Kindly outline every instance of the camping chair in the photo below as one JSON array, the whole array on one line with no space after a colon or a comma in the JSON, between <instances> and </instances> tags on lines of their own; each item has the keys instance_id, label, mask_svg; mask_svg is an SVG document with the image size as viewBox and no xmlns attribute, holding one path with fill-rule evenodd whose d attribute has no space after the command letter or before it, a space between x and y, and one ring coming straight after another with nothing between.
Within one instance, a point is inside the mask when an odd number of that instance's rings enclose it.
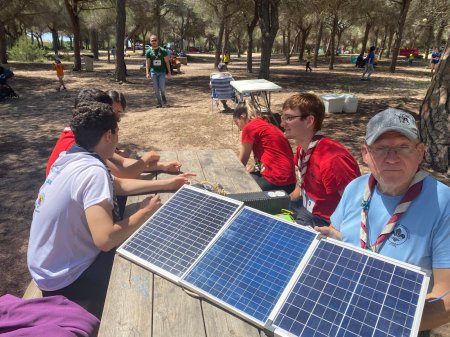
<instances>
[{"instance_id":1,"label":"camping chair","mask_svg":"<svg viewBox=\"0 0 450 337\"><path fill-rule=\"evenodd\" d=\"M214 101L218 105L220 104L219 101L224 100L233 100L235 103L235 92L233 88L230 83L233 79L232 75L229 73L225 73L214 73L210 75L211 99L212 97L211 110L212 113L213 109Z\"/></svg>"}]
</instances>

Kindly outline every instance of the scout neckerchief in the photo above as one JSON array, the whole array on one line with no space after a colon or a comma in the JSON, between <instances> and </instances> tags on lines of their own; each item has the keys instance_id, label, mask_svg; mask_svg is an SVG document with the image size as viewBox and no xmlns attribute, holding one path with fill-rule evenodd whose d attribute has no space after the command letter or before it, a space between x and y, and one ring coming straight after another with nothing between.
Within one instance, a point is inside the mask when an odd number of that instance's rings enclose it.
<instances>
[{"instance_id":1,"label":"scout neckerchief","mask_svg":"<svg viewBox=\"0 0 450 337\"><path fill-rule=\"evenodd\" d=\"M299 155L298 162L298 166L299 168L297 172L298 184L298 185L303 191L304 182L304 178L308 167L308 163L311 156L315 148L319 142L324 136L321 132L316 132L314 136L312 138L306 151L302 148Z\"/></svg>"},{"instance_id":2,"label":"scout neckerchief","mask_svg":"<svg viewBox=\"0 0 450 337\"><path fill-rule=\"evenodd\" d=\"M113 218L113 222L115 223L121 220L119 213L119 206L117 201L117 197L114 191L114 183L112 175L109 169L106 164L103 160L97 153L88 151L88 150L77 144L74 144L67 152L67 154L80 153L84 153L92 156L97 159L104 165L108 172L113 188L113 213L112 211Z\"/></svg>"},{"instance_id":3,"label":"scout neckerchief","mask_svg":"<svg viewBox=\"0 0 450 337\"><path fill-rule=\"evenodd\" d=\"M423 185L423 181L428 174L421 170L417 172L409 186L407 191L397 206L393 214L384 227L374 244L370 246L368 230L368 213L372 194L377 182L372 174L369 177L368 183L365 189L362 204L360 235L360 242L361 248L371 250L377 253L393 231L395 226L400 218L407 210L413 200L420 194Z\"/></svg>"}]
</instances>

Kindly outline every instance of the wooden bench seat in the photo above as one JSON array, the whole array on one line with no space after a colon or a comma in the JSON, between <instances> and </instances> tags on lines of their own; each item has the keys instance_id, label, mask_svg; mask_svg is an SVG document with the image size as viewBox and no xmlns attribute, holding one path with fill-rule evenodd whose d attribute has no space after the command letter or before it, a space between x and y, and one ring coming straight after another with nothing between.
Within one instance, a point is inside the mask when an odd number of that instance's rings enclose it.
<instances>
[{"instance_id":1,"label":"wooden bench seat","mask_svg":"<svg viewBox=\"0 0 450 337\"><path fill-rule=\"evenodd\" d=\"M22 297L24 299L38 298L42 297L42 293L40 289L36 286L35 282L32 280L29 284Z\"/></svg>"}]
</instances>

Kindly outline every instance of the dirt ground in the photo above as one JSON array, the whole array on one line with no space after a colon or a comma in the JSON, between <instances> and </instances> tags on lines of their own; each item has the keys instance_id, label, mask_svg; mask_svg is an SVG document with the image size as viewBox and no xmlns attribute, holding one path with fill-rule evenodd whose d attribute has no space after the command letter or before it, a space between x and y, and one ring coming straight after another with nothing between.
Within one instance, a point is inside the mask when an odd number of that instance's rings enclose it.
<instances>
[{"instance_id":1,"label":"dirt ground","mask_svg":"<svg viewBox=\"0 0 450 337\"><path fill-rule=\"evenodd\" d=\"M68 91L56 92L57 80L50 64L9 64L16 75L9 83L21 97L0 102L0 264L2 268L0 275L0 295L7 293L21 296L30 279L26 264L27 245L34 202L39 188L44 180L46 162L55 142L64 126L68 124L75 97L81 88L93 87L105 90L113 89L124 92L128 101L127 111L120 124L120 146L134 153L144 150L199 149L231 148L237 153L239 146L239 133L230 114L219 113L215 106L212 112L209 88L209 75L214 70L212 55L194 55L189 58L189 65L181 67L182 73L174 75L167 85L167 96L171 107L157 110L150 81L145 79L145 72L140 68L145 59L137 54L126 58L128 72L127 83L120 84L113 80L114 65L107 63L104 55L95 63L95 72L74 72L67 70L65 79ZM349 64L350 56L338 57L335 71L329 71L325 60L311 73L304 72L304 65L292 58L292 65L286 65L282 58L275 55L271 69L271 80L283 87L283 92L272 94L272 111L279 111L284 100L292 93L310 91L318 93L353 93L359 97L359 108L356 114L333 114L326 117L323 129L327 135L342 142L356 156L364 172L359 151L367 121L374 114L388 107L398 107L417 114L422 100L431 81L425 61L408 68L406 63L400 62L395 75L388 72L388 61L381 61L374 74L371 82L359 80L362 71ZM245 71L245 55L239 59L234 54L229 69L236 80L257 78L259 63L256 55L253 75ZM450 336L450 327L435 331L434 336ZM444 175L436 175L438 179L449 185L450 179ZM70 68L70 64L65 64L66 69Z\"/></svg>"}]
</instances>

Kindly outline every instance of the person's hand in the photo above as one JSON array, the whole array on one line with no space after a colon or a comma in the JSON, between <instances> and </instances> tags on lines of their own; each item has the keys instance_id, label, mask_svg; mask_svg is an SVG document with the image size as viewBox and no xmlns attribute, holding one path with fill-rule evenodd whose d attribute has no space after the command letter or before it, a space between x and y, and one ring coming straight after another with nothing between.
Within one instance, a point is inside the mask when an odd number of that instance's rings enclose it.
<instances>
[{"instance_id":1,"label":"person's hand","mask_svg":"<svg viewBox=\"0 0 450 337\"><path fill-rule=\"evenodd\" d=\"M325 236L331 238L338 240L342 240L341 232L337 230L334 226L330 224L330 226L322 226L324 227L315 226L314 229L315 230Z\"/></svg>"},{"instance_id":2,"label":"person's hand","mask_svg":"<svg viewBox=\"0 0 450 337\"><path fill-rule=\"evenodd\" d=\"M169 183L167 187L170 190L177 190L186 184L190 184L190 180L189 177L196 176L196 174L191 172L187 172L179 175L173 178L169 179Z\"/></svg>"},{"instance_id":3,"label":"person's hand","mask_svg":"<svg viewBox=\"0 0 450 337\"><path fill-rule=\"evenodd\" d=\"M168 73L167 75L167 79L169 79L170 81L171 77L171 73Z\"/></svg>"},{"instance_id":4,"label":"person's hand","mask_svg":"<svg viewBox=\"0 0 450 337\"><path fill-rule=\"evenodd\" d=\"M149 79L150 78L149 73L146 73L146 79Z\"/></svg>"},{"instance_id":5,"label":"person's hand","mask_svg":"<svg viewBox=\"0 0 450 337\"><path fill-rule=\"evenodd\" d=\"M159 195L154 195L156 196L152 196L145 198L140 204L140 208L139 206L140 211L144 212L147 217L151 216L161 205L161 200Z\"/></svg>"},{"instance_id":6,"label":"person's hand","mask_svg":"<svg viewBox=\"0 0 450 337\"><path fill-rule=\"evenodd\" d=\"M161 163L161 167L163 168L163 171L171 173L175 173L179 172L182 165L180 162L175 160L176 161L171 161L163 163Z\"/></svg>"},{"instance_id":7,"label":"person's hand","mask_svg":"<svg viewBox=\"0 0 450 337\"><path fill-rule=\"evenodd\" d=\"M143 160L146 165L158 162L160 158L160 155L154 151L150 151L145 153L141 156L141 160Z\"/></svg>"}]
</instances>

